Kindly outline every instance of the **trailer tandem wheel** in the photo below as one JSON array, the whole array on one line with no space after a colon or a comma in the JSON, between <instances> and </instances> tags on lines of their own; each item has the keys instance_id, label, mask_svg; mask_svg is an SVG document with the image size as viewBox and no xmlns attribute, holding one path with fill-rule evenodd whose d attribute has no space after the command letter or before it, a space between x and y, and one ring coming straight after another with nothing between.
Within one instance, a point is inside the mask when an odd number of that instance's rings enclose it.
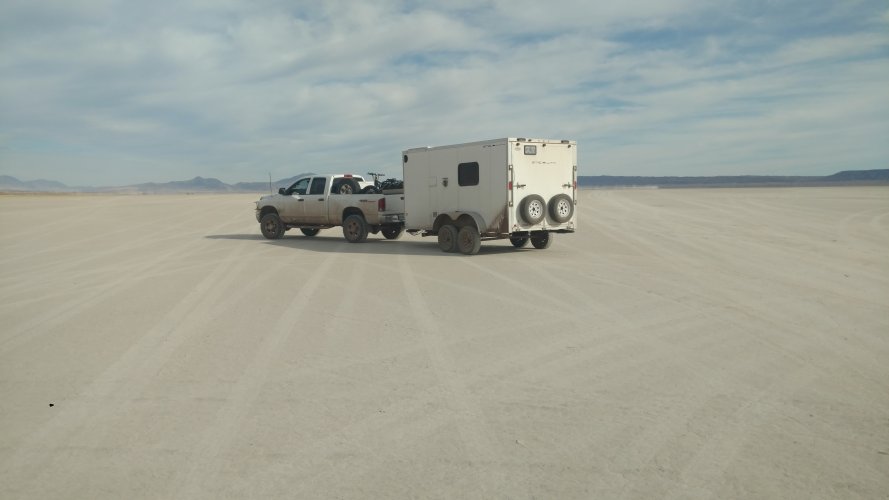
<instances>
[{"instance_id":1,"label":"trailer tandem wheel","mask_svg":"<svg viewBox=\"0 0 889 500\"><path fill-rule=\"evenodd\" d=\"M517 236L509 238L512 245L517 248L522 248L527 245L529 241L529 237L525 236Z\"/></svg>"},{"instance_id":2,"label":"trailer tandem wheel","mask_svg":"<svg viewBox=\"0 0 889 500\"><path fill-rule=\"evenodd\" d=\"M546 249L550 247L552 243L553 239L553 234L547 231L537 233L532 233L530 240L533 246L538 249Z\"/></svg>"},{"instance_id":3,"label":"trailer tandem wheel","mask_svg":"<svg viewBox=\"0 0 889 500\"><path fill-rule=\"evenodd\" d=\"M457 230L455 226L447 224L438 229L438 244L441 250L448 253L456 251L457 246L456 242L457 240Z\"/></svg>"},{"instance_id":4,"label":"trailer tandem wheel","mask_svg":"<svg viewBox=\"0 0 889 500\"><path fill-rule=\"evenodd\" d=\"M481 240L479 232L474 226L467 225L460 228L457 238L457 245L461 253L468 255L474 255L479 252L481 244Z\"/></svg>"}]
</instances>

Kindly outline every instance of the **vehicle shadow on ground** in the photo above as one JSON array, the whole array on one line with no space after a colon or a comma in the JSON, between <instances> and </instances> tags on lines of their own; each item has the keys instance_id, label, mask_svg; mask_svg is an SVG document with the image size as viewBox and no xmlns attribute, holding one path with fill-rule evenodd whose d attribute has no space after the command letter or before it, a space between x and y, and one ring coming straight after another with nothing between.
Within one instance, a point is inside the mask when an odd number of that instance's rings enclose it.
<instances>
[{"instance_id":1,"label":"vehicle shadow on ground","mask_svg":"<svg viewBox=\"0 0 889 500\"><path fill-rule=\"evenodd\" d=\"M434 237L427 238L408 236L395 240L388 240L371 234L365 242L354 244L348 244L340 235L306 237L301 235L286 235L278 240L267 240L260 234L223 234L221 235L205 235L208 239L231 240L253 240L265 244L317 252L332 252L362 254L405 255L415 255L438 256L447 255L440 250ZM533 251L533 248L515 249L507 240L483 242L480 251L476 256L495 255L529 251ZM453 256L463 256L458 252Z\"/></svg>"}]
</instances>

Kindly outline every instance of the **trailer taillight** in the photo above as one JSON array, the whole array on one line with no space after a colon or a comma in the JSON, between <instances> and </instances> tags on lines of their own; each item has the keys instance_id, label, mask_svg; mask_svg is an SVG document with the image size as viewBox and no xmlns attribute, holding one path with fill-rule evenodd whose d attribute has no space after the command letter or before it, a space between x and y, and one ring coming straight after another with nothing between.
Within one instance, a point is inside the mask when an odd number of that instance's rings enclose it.
<instances>
[{"instance_id":1,"label":"trailer taillight","mask_svg":"<svg viewBox=\"0 0 889 500\"><path fill-rule=\"evenodd\" d=\"M386 199L381 197L378 201L378 207L377 207L379 212L382 212L386 210Z\"/></svg>"},{"instance_id":2,"label":"trailer taillight","mask_svg":"<svg viewBox=\"0 0 889 500\"><path fill-rule=\"evenodd\" d=\"M513 188L513 183L514 182L510 181L508 183L508 189L510 192Z\"/></svg>"},{"instance_id":3,"label":"trailer taillight","mask_svg":"<svg viewBox=\"0 0 889 500\"><path fill-rule=\"evenodd\" d=\"M576 178L573 182L573 189L576 189L577 187L577 183Z\"/></svg>"}]
</instances>

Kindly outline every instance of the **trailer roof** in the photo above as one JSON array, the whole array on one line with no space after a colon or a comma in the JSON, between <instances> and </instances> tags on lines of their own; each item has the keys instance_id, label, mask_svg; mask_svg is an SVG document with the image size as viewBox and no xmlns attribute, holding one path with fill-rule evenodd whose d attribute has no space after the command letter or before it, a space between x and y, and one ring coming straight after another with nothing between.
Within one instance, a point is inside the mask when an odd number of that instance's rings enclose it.
<instances>
[{"instance_id":1,"label":"trailer roof","mask_svg":"<svg viewBox=\"0 0 889 500\"><path fill-rule=\"evenodd\" d=\"M444 149L476 145L497 145L511 142L541 144L541 143L552 144L565 144L576 145L576 140L554 139L546 139L519 137L504 138L455 144L438 146L429 146L412 148L402 151L405 153L416 151L422 151Z\"/></svg>"}]
</instances>

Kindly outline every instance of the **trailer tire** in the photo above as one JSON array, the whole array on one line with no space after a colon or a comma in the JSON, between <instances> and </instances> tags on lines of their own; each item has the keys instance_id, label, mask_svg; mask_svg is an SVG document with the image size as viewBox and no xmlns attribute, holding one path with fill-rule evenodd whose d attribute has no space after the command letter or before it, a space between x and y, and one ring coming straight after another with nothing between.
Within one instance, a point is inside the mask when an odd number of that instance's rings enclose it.
<instances>
[{"instance_id":1,"label":"trailer tire","mask_svg":"<svg viewBox=\"0 0 889 500\"><path fill-rule=\"evenodd\" d=\"M300 228L300 230L305 236L310 237L316 236L319 233L320 229L316 228Z\"/></svg>"},{"instance_id":2,"label":"trailer tire","mask_svg":"<svg viewBox=\"0 0 889 500\"><path fill-rule=\"evenodd\" d=\"M519 237L511 237L509 238L512 245L516 248L522 248L527 245L529 241L529 237L525 236Z\"/></svg>"},{"instance_id":3,"label":"trailer tire","mask_svg":"<svg viewBox=\"0 0 889 500\"><path fill-rule=\"evenodd\" d=\"M573 215L574 211L574 204L570 196L563 194L559 194L550 199L549 204L549 212L552 219L559 223L563 223L569 221Z\"/></svg>"},{"instance_id":4,"label":"trailer tire","mask_svg":"<svg viewBox=\"0 0 889 500\"><path fill-rule=\"evenodd\" d=\"M552 233L548 232L540 232L542 233L532 234L530 240L533 246L537 249L546 249L550 247L552 243L553 239Z\"/></svg>"},{"instance_id":5,"label":"trailer tire","mask_svg":"<svg viewBox=\"0 0 889 500\"><path fill-rule=\"evenodd\" d=\"M271 240L280 239L284 234L286 230L284 225L277 213L272 212L265 215L261 218L260 227L264 237Z\"/></svg>"},{"instance_id":6,"label":"trailer tire","mask_svg":"<svg viewBox=\"0 0 889 500\"><path fill-rule=\"evenodd\" d=\"M458 233L456 227L450 224L446 224L439 228L438 235L438 244L441 250L448 253L451 253L455 251L457 246L457 237Z\"/></svg>"},{"instance_id":7,"label":"trailer tire","mask_svg":"<svg viewBox=\"0 0 889 500\"><path fill-rule=\"evenodd\" d=\"M381 231L384 237L389 240L395 240L401 237L404 229L403 226L386 226L381 229Z\"/></svg>"},{"instance_id":8,"label":"trailer tire","mask_svg":"<svg viewBox=\"0 0 889 500\"><path fill-rule=\"evenodd\" d=\"M545 218L546 206L544 199L540 196L535 194L527 196L521 201L520 210L521 217L529 224L536 224L540 222Z\"/></svg>"},{"instance_id":9,"label":"trailer tire","mask_svg":"<svg viewBox=\"0 0 889 500\"><path fill-rule=\"evenodd\" d=\"M464 225L459 231L457 238L457 245L460 252L467 255L474 255L478 253L480 249L481 243L480 235L476 227L469 225Z\"/></svg>"},{"instance_id":10,"label":"trailer tire","mask_svg":"<svg viewBox=\"0 0 889 500\"><path fill-rule=\"evenodd\" d=\"M358 183L354 179L348 178L344 178L334 182L333 186L333 190L334 194L356 194L360 192L360 187Z\"/></svg>"},{"instance_id":11,"label":"trailer tire","mask_svg":"<svg viewBox=\"0 0 889 500\"><path fill-rule=\"evenodd\" d=\"M359 243L366 240L368 233L368 226L365 220L361 215L354 214L347 217L343 222L343 232L345 239L351 243Z\"/></svg>"}]
</instances>

